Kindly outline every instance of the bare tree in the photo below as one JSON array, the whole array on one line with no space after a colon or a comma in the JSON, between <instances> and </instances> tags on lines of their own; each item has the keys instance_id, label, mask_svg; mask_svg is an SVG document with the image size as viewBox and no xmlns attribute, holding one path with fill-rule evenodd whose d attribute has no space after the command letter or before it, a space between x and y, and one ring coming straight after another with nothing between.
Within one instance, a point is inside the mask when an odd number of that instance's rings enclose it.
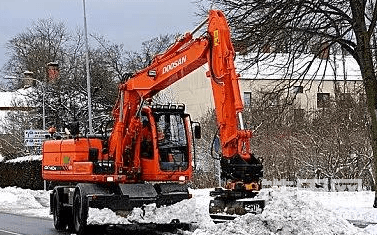
<instances>
[{"instance_id":1,"label":"bare tree","mask_svg":"<svg viewBox=\"0 0 377 235\"><path fill-rule=\"evenodd\" d=\"M295 180L301 178L325 178L336 179L340 178L363 179L365 185L369 187L373 186L373 178L371 174L372 151L370 142L368 138L369 132L368 126L369 120L365 102L365 96L362 88L355 87L353 91L348 93L336 92L334 98L329 100L326 107L316 110L306 112L295 105L284 102L276 102L275 96L273 105L268 105L267 96L263 94L254 97L250 105L245 109L244 117L250 128L255 129L254 136L251 140L252 149L257 156L263 159L265 178L269 180L276 179L282 179ZM342 90L340 82L334 82L335 90Z\"/></svg>"},{"instance_id":2,"label":"bare tree","mask_svg":"<svg viewBox=\"0 0 377 235\"><path fill-rule=\"evenodd\" d=\"M287 52L284 62L280 61L280 68L287 72L285 78L299 82L314 65L318 67L317 58L325 58L321 64L327 64L326 54L333 53L338 49L353 56L359 65L364 85L368 110L370 119L372 149L374 153L374 177L377 178L377 83L375 62L373 56L374 49L372 43L372 36L376 33L377 7L374 0L317 0L313 1L301 0L296 1L284 0L273 1L247 0L212 0L214 5L224 10L233 29L234 41L238 49L249 56L247 61L251 67L267 57L273 57L280 52ZM313 58L305 64L295 66L298 59L305 56Z\"/></svg>"},{"instance_id":3,"label":"bare tree","mask_svg":"<svg viewBox=\"0 0 377 235\"><path fill-rule=\"evenodd\" d=\"M64 130L68 123L74 121L79 121L84 130L87 125L87 98L85 62L85 56L81 31L76 34L70 34L63 23L55 22L51 19L44 19L33 23L31 27L9 40L7 47L10 58L2 70L4 74L21 79L14 80L14 88L23 87L23 72L27 70L33 72L33 79L38 80L26 95L29 99L28 106L36 108L30 112L19 113L29 121L27 127L20 120L10 115L3 121L18 127L19 135L23 136L23 129L42 129L42 119L43 97L44 99L46 127L54 126L60 131ZM103 120L110 119L111 112L117 93L117 84L119 80L115 71L109 66L108 61L114 58L106 55L102 47L98 48L93 47L90 49L91 65L92 101L94 118L98 124L94 126L99 129ZM52 82L46 77L46 64L56 60L59 64L60 76Z\"/></svg>"},{"instance_id":4,"label":"bare tree","mask_svg":"<svg viewBox=\"0 0 377 235\"><path fill-rule=\"evenodd\" d=\"M42 19L33 23L31 27L9 40L7 47L10 58L2 69L2 73L22 79L14 80L14 88L23 87L23 73L27 70L34 73L33 78L38 81L26 96L30 98L27 106L35 108L30 112L19 113L29 123L26 128L25 122L11 114L4 120L5 126L19 126L15 129L7 128L12 133L19 132L17 136L22 136L25 128L42 129L42 121L43 96L45 96L45 113L46 127L54 126L61 132L70 122L77 121L81 124L81 132L87 133L88 119L86 79L85 52L83 34L80 30L73 34L68 31L63 23L48 19ZM90 68L92 107L95 132L100 132L107 127L111 127L111 114L117 95L118 84L129 77L133 73L149 64L154 55L163 51L172 43L173 36L165 35L143 43L140 52L125 51L122 44L112 43L100 36L93 36L97 42L90 45L89 53L91 69ZM53 81L49 81L46 76L46 64L53 61L58 61L60 73L59 78ZM16 147L21 148L22 142Z\"/></svg>"},{"instance_id":5,"label":"bare tree","mask_svg":"<svg viewBox=\"0 0 377 235\"><path fill-rule=\"evenodd\" d=\"M215 187L219 186L218 180L220 176L220 160L218 152L217 154L215 149L216 135L218 134L216 121L215 110L208 110L208 112L201 117L200 121L202 129L202 138L196 141L196 155L195 164L194 179L193 186L201 188L207 187Z\"/></svg>"},{"instance_id":6,"label":"bare tree","mask_svg":"<svg viewBox=\"0 0 377 235\"><path fill-rule=\"evenodd\" d=\"M17 157L23 156L26 154L28 149L24 148L24 133L25 127L30 127L31 119L32 115L27 115L27 111L15 110L13 111L8 111L5 115L4 119L0 123L0 127L4 133L0 135L0 154L5 157L6 160ZM14 107L30 107L27 100L14 99L11 103Z\"/></svg>"}]
</instances>

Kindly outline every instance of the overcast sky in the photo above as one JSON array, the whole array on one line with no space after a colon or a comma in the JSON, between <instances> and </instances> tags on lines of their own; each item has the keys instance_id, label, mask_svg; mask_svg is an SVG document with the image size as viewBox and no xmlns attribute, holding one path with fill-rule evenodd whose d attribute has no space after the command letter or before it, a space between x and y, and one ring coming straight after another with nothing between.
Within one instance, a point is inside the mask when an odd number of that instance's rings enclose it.
<instances>
[{"instance_id":1,"label":"overcast sky","mask_svg":"<svg viewBox=\"0 0 377 235\"><path fill-rule=\"evenodd\" d=\"M107 39L116 43L123 43L128 50L139 50L142 42L146 41L154 37L165 34L170 33L184 32L192 30L200 19L195 16L196 7L192 0L86 0L86 11L87 17L88 33L95 33L106 37ZM74 31L79 27L83 28L83 0L1 0L0 5L0 70L7 59L6 54L5 43L32 25L34 20L52 18L57 21L61 21L65 23L68 29Z\"/></svg>"}]
</instances>

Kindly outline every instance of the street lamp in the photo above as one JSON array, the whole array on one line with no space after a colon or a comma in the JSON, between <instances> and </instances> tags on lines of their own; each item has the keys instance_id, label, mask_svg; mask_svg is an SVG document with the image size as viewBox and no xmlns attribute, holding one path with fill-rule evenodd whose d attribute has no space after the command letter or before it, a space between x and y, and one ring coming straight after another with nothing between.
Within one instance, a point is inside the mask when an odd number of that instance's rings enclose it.
<instances>
[{"instance_id":1,"label":"street lamp","mask_svg":"<svg viewBox=\"0 0 377 235\"><path fill-rule=\"evenodd\" d=\"M42 88L42 112L43 126L43 130L46 130L45 112L45 90L44 83L32 77L34 73L30 71L26 71L24 72L24 76L23 78L19 77L7 76L3 78L7 79L11 79L26 80L30 80L38 82Z\"/></svg>"},{"instance_id":2,"label":"street lamp","mask_svg":"<svg viewBox=\"0 0 377 235\"><path fill-rule=\"evenodd\" d=\"M87 31L86 13L85 4L85 0L83 0L84 26L85 39L86 53L86 63L87 81L87 86L88 110L89 128L89 134L93 134L92 118L91 99L91 92L90 85L91 87L90 79L90 75L89 56L89 49Z\"/></svg>"},{"instance_id":3,"label":"street lamp","mask_svg":"<svg viewBox=\"0 0 377 235\"><path fill-rule=\"evenodd\" d=\"M25 77L24 80L32 80L38 82L42 88L42 112L43 126L43 130L46 130L45 110L45 90L44 83L39 80L36 79L31 76L33 76L33 72L27 71L24 72Z\"/></svg>"}]
</instances>

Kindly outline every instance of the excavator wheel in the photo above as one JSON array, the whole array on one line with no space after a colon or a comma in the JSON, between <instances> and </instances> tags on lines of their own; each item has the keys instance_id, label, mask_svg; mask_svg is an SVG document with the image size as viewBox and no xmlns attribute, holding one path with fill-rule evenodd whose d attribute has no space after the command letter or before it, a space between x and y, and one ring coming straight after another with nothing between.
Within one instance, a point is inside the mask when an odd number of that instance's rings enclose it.
<instances>
[{"instance_id":1,"label":"excavator wheel","mask_svg":"<svg viewBox=\"0 0 377 235\"><path fill-rule=\"evenodd\" d=\"M75 231L78 235L82 235L85 234L86 227L87 225L88 209L88 205L86 196L85 192L83 192L79 186L77 186L74 193L73 204L73 223L74 233Z\"/></svg>"},{"instance_id":2,"label":"excavator wheel","mask_svg":"<svg viewBox=\"0 0 377 235\"><path fill-rule=\"evenodd\" d=\"M59 199L59 194L57 190L54 190L52 198L53 198L53 205L52 210L54 226L56 230L61 231L65 230L68 224L69 215L68 210L65 210L63 206L61 201Z\"/></svg>"}]
</instances>

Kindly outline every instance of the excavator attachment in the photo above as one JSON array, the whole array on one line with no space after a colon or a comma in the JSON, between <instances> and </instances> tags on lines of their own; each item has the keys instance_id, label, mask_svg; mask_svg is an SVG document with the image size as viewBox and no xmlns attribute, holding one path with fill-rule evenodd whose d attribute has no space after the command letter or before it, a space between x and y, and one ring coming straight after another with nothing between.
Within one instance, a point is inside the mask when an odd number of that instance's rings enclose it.
<instances>
[{"instance_id":1,"label":"excavator attachment","mask_svg":"<svg viewBox=\"0 0 377 235\"><path fill-rule=\"evenodd\" d=\"M233 191L220 188L216 188L215 191L210 192L211 196L216 197L210 201L209 210L210 216L215 223L219 223L235 219L239 216L249 213L259 214L263 211L265 204L265 200L253 198L257 194L255 193L248 194L251 197L246 197L245 192L238 191Z\"/></svg>"},{"instance_id":2,"label":"excavator attachment","mask_svg":"<svg viewBox=\"0 0 377 235\"><path fill-rule=\"evenodd\" d=\"M237 156L231 159L226 159L222 158L220 162L222 171L221 178L227 182L225 188L217 188L213 191L210 192L210 196L214 197L214 199L210 201L209 210L210 215L214 222L217 223L235 219L237 217L249 213L261 213L263 210L265 205L265 201L257 197L258 193L261 188L261 179L263 176L263 167L261 162L251 153L249 160L244 160L241 156Z\"/></svg>"}]
</instances>

